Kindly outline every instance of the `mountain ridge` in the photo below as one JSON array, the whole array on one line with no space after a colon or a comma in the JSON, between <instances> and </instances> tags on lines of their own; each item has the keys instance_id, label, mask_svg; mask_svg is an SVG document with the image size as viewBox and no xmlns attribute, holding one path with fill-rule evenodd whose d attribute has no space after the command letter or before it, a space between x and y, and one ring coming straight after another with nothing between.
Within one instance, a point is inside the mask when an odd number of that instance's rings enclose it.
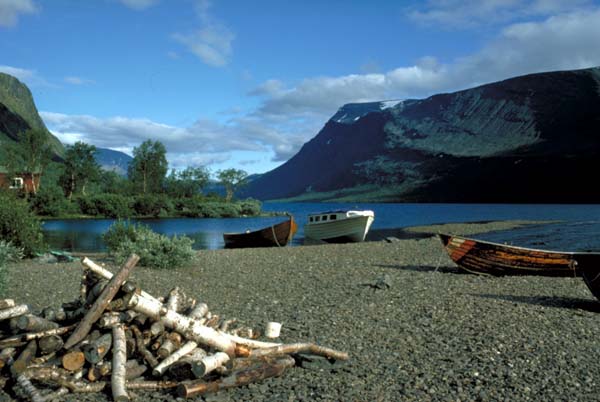
<instances>
[{"instance_id":1,"label":"mountain ridge","mask_svg":"<svg viewBox=\"0 0 600 402\"><path fill-rule=\"evenodd\" d=\"M0 72L0 142L9 141L19 141L23 132L29 129L41 130L48 136L54 155L54 159L60 160L64 155L64 147L60 140L50 133L40 116L36 107L33 97L29 88L15 77Z\"/></svg>"},{"instance_id":2,"label":"mountain ridge","mask_svg":"<svg viewBox=\"0 0 600 402\"><path fill-rule=\"evenodd\" d=\"M600 191L592 189L582 178L593 165L594 158L600 157L600 108L600 67L589 69L530 74L451 93L436 94L425 99L401 101L389 107L381 108L381 102L343 105L316 136L303 145L300 151L284 164L255 180L244 194L262 199L329 200L375 201L462 202L600 202ZM569 195L552 181L545 172L566 181L571 180L580 187Z\"/></svg>"}]
</instances>

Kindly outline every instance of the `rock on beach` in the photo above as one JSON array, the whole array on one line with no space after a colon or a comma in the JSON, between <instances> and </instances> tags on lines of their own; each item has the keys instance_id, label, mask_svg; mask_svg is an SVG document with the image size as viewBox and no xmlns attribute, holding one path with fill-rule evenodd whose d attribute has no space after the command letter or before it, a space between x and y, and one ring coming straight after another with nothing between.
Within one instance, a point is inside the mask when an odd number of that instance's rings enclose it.
<instances>
[{"instance_id":1,"label":"rock on beach","mask_svg":"<svg viewBox=\"0 0 600 402\"><path fill-rule=\"evenodd\" d=\"M461 273L446 254L437 238L421 236L439 231L471 235L485 231L509 228L524 222L493 222L477 224L451 224L407 229L406 233L422 234L392 242L380 241L353 244L234 250L202 250L193 265L175 270L156 270L138 267L132 279L148 292L161 295L176 286L208 305L213 312L256 328L263 328L268 321L282 322L281 340L285 342L313 342L348 352L351 361L331 363L322 358L312 358L285 372L283 376L198 399L220 401L397 401L401 400L484 401L508 400L513 401L548 400L597 401L600 394L600 345L598 341L600 305L580 278L508 277L487 277ZM46 306L58 306L77 297L82 267L80 263L45 264L26 261L9 266L8 284L4 295L39 309ZM83 395L68 395L65 400L110 400L110 394ZM141 400L176 400L176 396L162 393L140 393ZM113 271L117 268L109 262L107 267Z\"/></svg>"}]
</instances>

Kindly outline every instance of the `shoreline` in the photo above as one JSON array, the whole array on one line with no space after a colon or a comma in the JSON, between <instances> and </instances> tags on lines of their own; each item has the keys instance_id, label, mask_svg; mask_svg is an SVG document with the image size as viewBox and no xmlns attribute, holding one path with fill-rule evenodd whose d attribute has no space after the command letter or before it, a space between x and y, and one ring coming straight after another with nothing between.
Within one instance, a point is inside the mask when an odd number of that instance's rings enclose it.
<instances>
[{"instance_id":1,"label":"shoreline","mask_svg":"<svg viewBox=\"0 0 600 402\"><path fill-rule=\"evenodd\" d=\"M132 279L147 292L160 297L177 285L224 318L236 318L242 324L261 329L267 321L282 322L281 341L288 343L308 341L348 352L351 358L349 362L332 364L323 359L313 359L287 371L280 377L218 393L213 399L225 401L266 401L297 400L314 401L479 400L596 400L600 390L600 350L597 346L600 305L580 278L516 277L485 277L461 273L448 256L437 238L426 237L347 244L332 244L285 248L200 250L195 264L177 270L155 270L137 267ZM82 267L78 262L50 264L23 262L8 266L9 278L5 296L31 304L37 309L77 298ZM440 230L469 235L539 222L521 221L458 223L404 228L410 234L434 233ZM174 395L166 393L142 393L142 399L151 401L176 400ZM65 400L109 401L110 395L71 395ZM107 269L116 269L107 259Z\"/></svg>"}]
</instances>

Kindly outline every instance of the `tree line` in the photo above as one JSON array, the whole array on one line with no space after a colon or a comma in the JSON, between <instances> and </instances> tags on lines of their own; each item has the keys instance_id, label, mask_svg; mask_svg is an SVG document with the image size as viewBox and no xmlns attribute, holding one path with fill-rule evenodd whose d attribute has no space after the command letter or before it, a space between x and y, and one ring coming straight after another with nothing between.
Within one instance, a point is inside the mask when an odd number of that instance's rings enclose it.
<instances>
[{"instance_id":1,"label":"tree line","mask_svg":"<svg viewBox=\"0 0 600 402\"><path fill-rule=\"evenodd\" d=\"M2 160L7 174L13 176L19 173L40 173L42 184L33 188L33 194L23 194L30 199L33 208L40 214L57 216L75 214L114 216L137 215L216 216L232 216L258 213L261 205L255 200L244 201L246 207L240 206L240 201L234 201L235 192L247 183L248 175L245 171L233 168L216 171L214 175L218 183L222 185L225 193L224 197L216 193L204 194L213 176L207 167L200 166L169 170L165 147L160 141L146 140L133 150L133 158L129 165L126 177L115 172L102 169L95 158L96 146L79 141L67 146L62 161L54 157L46 133L40 130L31 129L23 134L20 142L3 146ZM218 206L219 202L232 205Z\"/></svg>"}]
</instances>

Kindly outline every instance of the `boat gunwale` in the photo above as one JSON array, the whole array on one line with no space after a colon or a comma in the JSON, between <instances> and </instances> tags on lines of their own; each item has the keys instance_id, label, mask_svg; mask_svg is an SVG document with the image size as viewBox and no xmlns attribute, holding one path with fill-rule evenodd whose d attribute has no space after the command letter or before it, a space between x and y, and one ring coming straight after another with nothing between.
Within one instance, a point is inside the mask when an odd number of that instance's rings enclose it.
<instances>
[{"instance_id":1,"label":"boat gunwale","mask_svg":"<svg viewBox=\"0 0 600 402\"><path fill-rule=\"evenodd\" d=\"M308 221L308 222L304 224L304 227L309 226L313 226L317 225L334 223L358 219L365 219L372 218L374 221L374 215L356 215L354 216L346 216L346 217L342 219L314 221L312 222ZM323 215L325 214L324 212ZM317 214L320 215L322 214Z\"/></svg>"},{"instance_id":2,"label":"boat gunwale","mask_svg":"<svg viewBox=\"0 0 600 402\"><path fill-rule=\"evenodd\" d=\"M223 235L224 236L247 235L255 233L259 233L269 229L274 228L273 229L282 224L284 224L290 222L295 222L292 216L290 219L268 226L255 230L242 232L224 232Z\"/></svg>"},{"instance_id":3,"label":"boat gunwale","mask_svg":"<svg viewBox=\"0 0 600 402\"><path fill-rule=\"evenodd\" d=\"M476 239L462 236L458 235L452 235L441 233L436 234L440 237L445 236L449 238L449 239L454 238L462 239L485 244L499 247L504 248L545 253L550 253L567 255L571 256L584 255L595 255L600 256L600 252L588 252L584 251L580 252L574 251L569 251L549 250L518 246L509 245L490 241ZM446 242L443 247L448 247Z\"/></svg>"}]
</instances>

